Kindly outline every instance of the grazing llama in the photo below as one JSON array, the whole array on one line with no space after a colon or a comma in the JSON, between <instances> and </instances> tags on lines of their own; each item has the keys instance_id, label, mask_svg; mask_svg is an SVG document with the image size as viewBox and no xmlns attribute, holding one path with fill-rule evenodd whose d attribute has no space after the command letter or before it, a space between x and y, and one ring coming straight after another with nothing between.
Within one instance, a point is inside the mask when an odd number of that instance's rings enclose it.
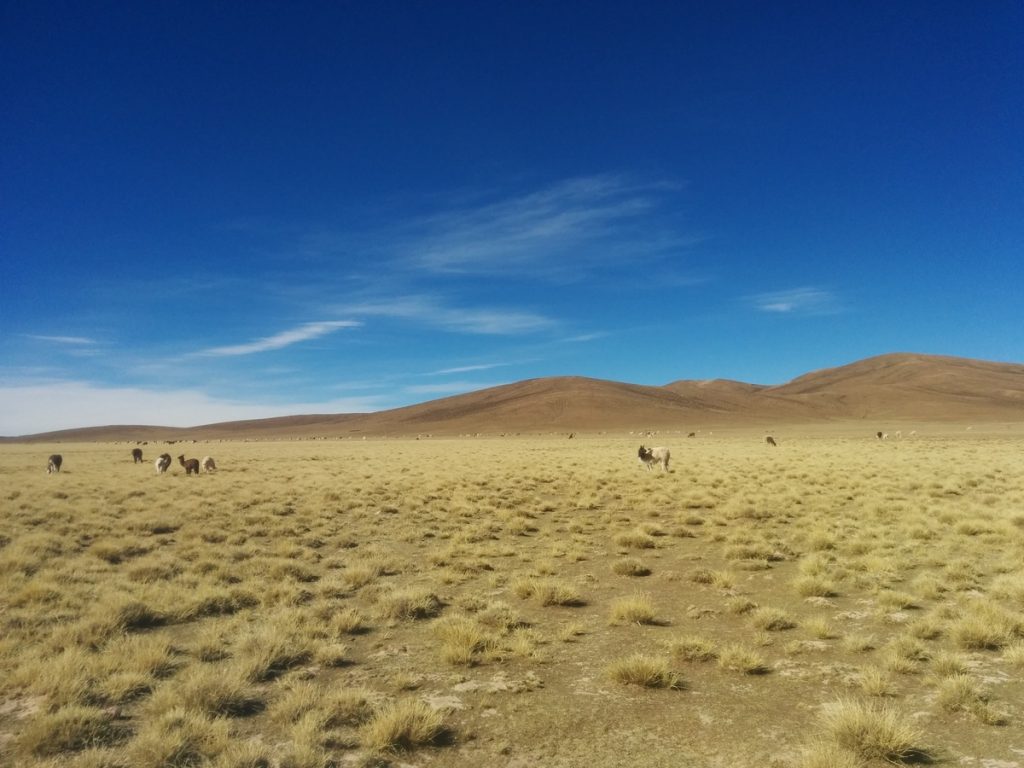
<instances>
[{"instance_id":1,"label":"grazing llama","mask_svg":"<svg viewBox=\"0 0 1024 768\"><path fill-rule=\"evenodd\" d=\"M201 465L203 470L208 473L211 472L216 471L217 467L214 458L210 456L205 456L202 460Z\"/></svg>"},{"instance_id":2,"label":"grazing llama","mask_svg":"<svg viewBox=\"0 0 1024 768\"><path fill-rule=\"evenodd\" d=\"M60 472L62 464L62 456L59 454L55 454L48 457L47 474L56 473Z\"/></svg>"},{"instance_id":3,"label":"grazing llama","mask_svg":"<svg viewBox=\"0 0 1024 768\"><path fill-rule=\"evenodd\" d=\"M664 472L669 470L670 452L668 448L664 447L646 448L641 444L638 453L638 459L649 471L653 470L654 466L660 464Z\"/></svg>"},{"instance_id":4,"label":"grazing llama","mask_svg":"<svg viewBox=\"0 0 1024 768\"><path fill-rule=\"evenodd\" d=\"M142 449L138 448L133 448L132 453L133 463L143 463L143 454Z\"/></svg>"},{"instance_id":5,"label":"grazing llama","mask_svg":"<svg viewBox=\"0 0 1024 768\"><path fill-rule=\"evenodd\" d=\"M186 460L183 454L178 456L179 463L186 469L186 475L198 475L200 471L200 463L198 459L192 458Z\"/></svg>"},{"instance_id":6,"label":"grazing llama","mask_svg":"<svg viewBox=\"0 0 1024 768\"><path fill-rule=\"evenodd\" d=\"M154 464L156 469L156 474L161 474L165 473L172 463L172 459L171 455L167 453L162 453L156 460Z\"/></svg>"},{"instance_id":7,"label":"grazing llama","mask_svg":"<svg viewBox=\"0 0 1024 768\"><path fill-rule=\"evenodd\" d=\"M766 442L769 446L776 447L777 447L777 444L773 436L768 435L770 436L766 436Z\"/></svg>"}]
</instances>

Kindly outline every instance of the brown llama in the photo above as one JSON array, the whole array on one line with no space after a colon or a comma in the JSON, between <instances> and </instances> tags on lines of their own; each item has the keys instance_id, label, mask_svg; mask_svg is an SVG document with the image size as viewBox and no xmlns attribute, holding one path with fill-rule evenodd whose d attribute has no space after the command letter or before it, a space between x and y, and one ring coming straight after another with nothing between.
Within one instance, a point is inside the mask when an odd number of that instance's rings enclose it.
<instances>
[{"instance_id":1,"label":"brown llama","mask_svg":"<svg viewBox=\"0 0 1024 768\"><path fill-rule=\"evenodd\" d=\"M186 460L183 454L178 456L179 463L186 469L186 475L190 475L193 474L198 476L200 469L200 463L198 459L192 458Z\"/></svg>"}]
</instances>

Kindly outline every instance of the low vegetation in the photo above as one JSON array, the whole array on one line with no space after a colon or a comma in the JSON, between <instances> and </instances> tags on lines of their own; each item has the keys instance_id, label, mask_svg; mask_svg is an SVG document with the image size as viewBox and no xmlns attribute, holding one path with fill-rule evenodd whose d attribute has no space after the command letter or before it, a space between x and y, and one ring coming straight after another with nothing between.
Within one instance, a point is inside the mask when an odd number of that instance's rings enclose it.
<instances>
[{"instance_id":1,"label":"low vegetation","mask_svg":"<svg viewBox=\"0 0 1024 768\"><path fill-rule=\"evenodd\" d=\"M0 445L0 764L39 768L259 767L542 765L710 764L788 768L844 768L927 763L1016 765L1024 706L1024 435L1019 428L964 431L917 425L914 439L878 441L860 424L857 432L791 431L772 449L759 433L660 434L674 455L671 472L647 472L636 462L636 436L521 437L224 442L192 453L217 455L219 471L187 479L177 463L164 476L131 462L129 446L108 444ZM46 458L57 451L65 458L61 473L45 474Z\"/></svg>"}]
</instances>

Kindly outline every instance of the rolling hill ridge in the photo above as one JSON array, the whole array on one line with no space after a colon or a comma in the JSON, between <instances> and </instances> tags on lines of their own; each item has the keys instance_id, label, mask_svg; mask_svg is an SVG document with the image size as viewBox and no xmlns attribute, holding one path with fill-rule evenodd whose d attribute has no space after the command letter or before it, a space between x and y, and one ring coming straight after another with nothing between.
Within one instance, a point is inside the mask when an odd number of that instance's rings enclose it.
<instances>
[{"instance_id":1,"label":"rolling hill ridge","mask_svg":"<svg viewBox=\"0 0 1024 768\"><path fill-rule=\"evenodd\" d=\"M662 386L649 386L573 376L530 379L390 410L363 414L316 414L213 424L184 428L127 425L66 430L16 438L20 440L114 440L244 438L434 434L441 435L644 429L689 429L710 426L768 426L775 424L881 419L911 421L1024 421L1024 365L920 354L894 353L807 373L781 385L769 386L720 379L675 381Z\"/></svg>"}]
</instances>

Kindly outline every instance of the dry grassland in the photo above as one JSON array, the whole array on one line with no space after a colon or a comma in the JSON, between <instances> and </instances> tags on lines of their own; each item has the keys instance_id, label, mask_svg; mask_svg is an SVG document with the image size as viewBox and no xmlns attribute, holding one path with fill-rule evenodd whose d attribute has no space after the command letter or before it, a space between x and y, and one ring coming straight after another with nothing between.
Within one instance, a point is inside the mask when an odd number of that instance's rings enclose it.
<instances>
[{"instance_id":1,"label":"dry grassland","mask_svg":"<svg viewBox=\"0 0 1024 768\"><path fill-rule=\"evenodd\" d=\"M1024 439L967 435L895 441L815 436L782 440L775 450L755 435L672 440L673 472L649 472L638 466L633 437L215 443L194 446L189 455L214 454L220 471L186 479L180 465L157 477L149 461L165 447L149 444L146 465L133 465L125 445L0 446L0 764L23 766L188 766L321 768L331 766L862 766L920 762L1010 768L1024 763ZM46 456L63 452L65 471L46 476Z\"/></svg>"}]
</instances>

